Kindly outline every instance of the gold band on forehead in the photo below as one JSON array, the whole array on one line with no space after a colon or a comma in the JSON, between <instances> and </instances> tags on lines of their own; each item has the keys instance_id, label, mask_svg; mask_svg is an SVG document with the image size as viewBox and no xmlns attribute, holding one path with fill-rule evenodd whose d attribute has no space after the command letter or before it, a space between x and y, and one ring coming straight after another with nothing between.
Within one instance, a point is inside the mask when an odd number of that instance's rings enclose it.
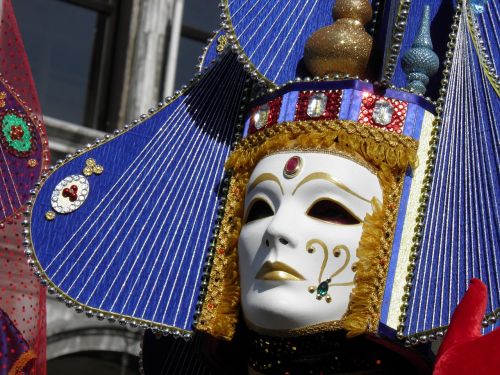
<instances>
[{"instance_id":1,"label":"gold band on forehead","mask_svg":"<svg viewBox=\"0 0 500 375\"><path fill-rule=\"evenodd\" d=\"M247 194L248 193L254 189L257 185L265 181L271 181L275 182L279 185L282 195L284 195L284 190L282 186L278 177L271 173L263 173L256 178L248 188Z\"/></svg>"},{"instance_id":2,"label":"gold band on forehead","mask_svg":"<svg viewBox=\"0 0 500 375\"><path fill-rule=\"evenodd\" d=\"M303 179L295 188L292 193L293 196L297 190L303 185L308 182L318 179L324 180L331 183L350 194L370 204L370 200L358 194L351 189L343 183L330 175L326 173L322 172L316 172L311 174L310 174Z\"/></svg>"},{"instance_id":3,"label":"gold band on forehead","mask_svg":"<svg viewBox=\"0 0 500 375\"><path fill-rule=\"evenodd\" d=\"M419 143L412 138L406 136L384 131L359 124L351 121L339 120L327 120L319 121L287 122L268 128L261 132L252 135L241 141L226 163L227 168L244 172L251 172L259 161L273 153L296 151L336 152L340 151L351 155L357 159L362 159L378 171L381 165L394 169L405 169L409 166L413 167L417 165L416 151Z\"/></svg>"}]
</instances>

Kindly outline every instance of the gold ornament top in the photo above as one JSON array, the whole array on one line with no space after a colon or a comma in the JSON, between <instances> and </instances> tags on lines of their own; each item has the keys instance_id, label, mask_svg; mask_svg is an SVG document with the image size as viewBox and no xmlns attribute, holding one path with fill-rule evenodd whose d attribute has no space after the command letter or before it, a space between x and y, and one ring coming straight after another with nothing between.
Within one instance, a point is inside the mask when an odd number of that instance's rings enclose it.
<instances>
[{"instance_id":1,"label":"gold ornament top","mask_svg":"<svg viewBox=\"0 0 500 375\"><path fill-rule=\"evenodd\" d=\"M372 18L372 10L368 0L338 0L333 9L333 16L336 22L313 33L306 43L304 51L304 62L311 75L318 76L337 74L345 74L362 77L366 76L366 69L370 55L373 42L372 37L365 31L364 26Z\"/></svg>"},{"instance_id":2,"label":"gold ornament top","mask_svg":"<svg viewBox=\"0 0 500 375\"><path fill-rule=\"evenodd\" d=\"M338 0L335 4L333 11L333 17L335 20L339 20L343 18L353 19L359 21L362 25L366 25L370 21L372 17L372 10L370 5L367 0Z\"/></svg>"}]
</instances>

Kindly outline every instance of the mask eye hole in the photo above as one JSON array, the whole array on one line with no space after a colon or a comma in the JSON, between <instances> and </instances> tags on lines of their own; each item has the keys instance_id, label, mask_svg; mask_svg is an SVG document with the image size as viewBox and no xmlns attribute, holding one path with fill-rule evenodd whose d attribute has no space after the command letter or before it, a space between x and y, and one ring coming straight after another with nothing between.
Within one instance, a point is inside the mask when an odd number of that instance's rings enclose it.
<instances>
[{"instance_id":1,"label":"mask eye hole","mask_svg":"<svg viewBox=\"0 0 500 375\"><path fill-rule=\"evenodd\" d=\"M358 224L362 222L347 209L337 202L327 199L323 199L314 203L307 211L307 215L320 220L326 221L332 223L346 225L353 225Z\"/></svg>"},{"instance_id":2,"label":"mask eye hole","mask_svg":"<svg viewBox=\"0 0 500 375\"><path fill-rule=\"evenodd\" d=\"M274 215L274 212L270 205L263 199L256 199L250 204L250 208L247 216L246 223L272 216Z\"/></svg>"}]
</instances>

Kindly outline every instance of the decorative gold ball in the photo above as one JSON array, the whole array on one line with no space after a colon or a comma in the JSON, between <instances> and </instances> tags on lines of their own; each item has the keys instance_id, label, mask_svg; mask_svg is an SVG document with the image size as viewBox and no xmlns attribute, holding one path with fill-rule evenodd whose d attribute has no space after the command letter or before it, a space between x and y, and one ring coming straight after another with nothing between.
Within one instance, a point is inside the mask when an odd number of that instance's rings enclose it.
<instances>
[{"instance_id":1,"label":"decorative gold ball","mask_svg":"<svg viewBox=\"0 0 500 375\"><path fill-rule=\"evenodd\" d=\"M348 74L351 76L356 76L364 77L371 51L372 45L372 38L364 29L363 25L359 21L349 18L341 18L332 25L327 26L315 32L308 40L305 46L304 55L304 62L311 75L316 76L320 76L336 74Z\"/></svg>"},{"instance_id":2,"label":"decorative gold ball","mask_svg":"<svg viewBox=\"0 0 500 375\"><path fill-rule=\"evenodd\" d=\"M54 220L56 216L55 212L49 210L49 211L46 212L45 215L46 220L50 221Z\"/></svg>"}]
</instances>

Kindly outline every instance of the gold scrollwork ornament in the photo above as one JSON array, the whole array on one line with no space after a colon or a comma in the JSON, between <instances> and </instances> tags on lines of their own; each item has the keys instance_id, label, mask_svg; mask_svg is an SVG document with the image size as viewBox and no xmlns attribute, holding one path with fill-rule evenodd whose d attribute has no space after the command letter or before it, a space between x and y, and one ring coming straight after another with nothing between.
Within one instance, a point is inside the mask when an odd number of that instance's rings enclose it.
<instances>
[{"instance_id":1,"label":"gold scrollwork ornament","mask_svg":"<svg viewBox=\"0 0 500 375\"><path fill-rule=\"evenodd\" d=\"M344 245L338 245L333 248L332 253L337 259L343 251L346 255L344 263L334 272L327 279L323 280L323 274L327 264L329 256L327 246L322 240L316 239L309 240L306 245L306 251L311 254L314 253L314 245L316 244L320 246L323 251L324 256L320 271L318 278L318 286L309 286L308 291L312 294L316 292L316 299L321 300L324 298L327 303L331 303L332 298L328 291L330 286L346 286L351 285L355 282L337 283L332 283L332 279L339 275L345 270L349 263L351 258L349 249Z\"/></svg>"}]
</instances>

